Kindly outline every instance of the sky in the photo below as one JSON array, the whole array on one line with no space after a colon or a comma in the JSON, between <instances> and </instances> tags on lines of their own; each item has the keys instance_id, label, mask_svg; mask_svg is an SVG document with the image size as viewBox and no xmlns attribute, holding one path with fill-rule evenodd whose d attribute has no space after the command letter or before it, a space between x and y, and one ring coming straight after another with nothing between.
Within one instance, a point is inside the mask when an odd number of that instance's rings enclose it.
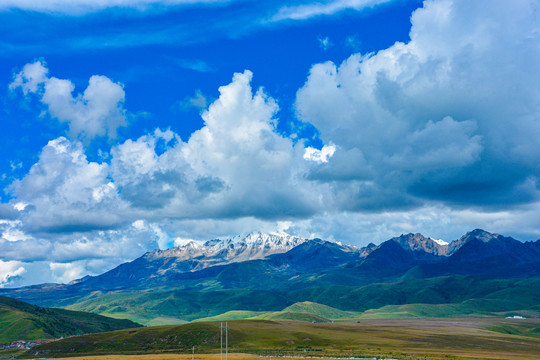
<instances>
[{"instance_id":1,"label":"sky","mask_svg":"<svg viewBox=\"0 0 540 360\"><path fill-rule=\"evenodd\" d=\"M411 232L450 242L476 227L527 241L540 239L540 5L539 1L474 0L303 0L299 1L197 0L3 0L0 9L0 287L15 287L47 282L66 282L88 275L97 275L154 249L167 249L190 239L203 240L233 236L253 231L277 232L362 246Z\"/></svg>"}]
</instances>

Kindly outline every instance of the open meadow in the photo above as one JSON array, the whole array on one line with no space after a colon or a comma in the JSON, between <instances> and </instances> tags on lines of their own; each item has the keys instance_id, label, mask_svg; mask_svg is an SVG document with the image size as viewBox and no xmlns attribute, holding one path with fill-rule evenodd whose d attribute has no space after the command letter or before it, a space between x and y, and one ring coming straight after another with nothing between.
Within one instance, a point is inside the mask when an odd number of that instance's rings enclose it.
<instances>
[{"instance_id":1,"label":"open meadow","mask_svg":"<svg viewBox=\"0 0 540 360\"><path fill-rule=\"evenodd\" d=\"M501 319L485 318L467 319L414 319L392 320L367 320L359 322L325 323L312 323L289 321L242 320L229 322L229 351L237 354L231 355L231 359L253 359L261 356L274 357L280 356L299 357L370 357L401 359L498 359L526 360L540 359L540 319ZM219 359L219 322L203 322L176 326L149 327L74 337L43 345L25 354L26 358L66 358L111 360L122 359L189 359L194 345L196 359Z\"/></svg>"}]
</instances>

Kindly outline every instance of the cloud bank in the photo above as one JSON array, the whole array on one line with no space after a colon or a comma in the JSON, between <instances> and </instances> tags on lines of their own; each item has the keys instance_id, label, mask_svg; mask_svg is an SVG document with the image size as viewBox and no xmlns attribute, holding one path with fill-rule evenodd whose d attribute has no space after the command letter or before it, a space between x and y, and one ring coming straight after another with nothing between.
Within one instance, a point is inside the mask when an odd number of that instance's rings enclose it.
<instances>
[{"instance_id":1,"label":"cloud bank","mask_svg":"<svg viewBox=\"0 0 540 360\"><path fill-rule=\"evenodd\" d=\"M424 7L414 12L411 19L410 43L399 43L373 54L354 54L338 66L331 62L314 65L304 86L298 91L296 107L299 118L314 125L325 143L332 142L338 147L334 158L310 176L325 182L335 183L343 180L343 174L347 173L349 198L357 200L354 208L360 210L368 205L365 198L374 197L373 207L383 210L390 206L405 207L431 201L440 201L448 205L471 206L485 209L526 204L539 199L539 170L536 164L540 151L536 145L540 129L540 95L533 84L540 80L540 71L534 64L540 59L538 3L530 1L516 3L498 2L426 1Z\"/></svg>"}]
</instances>

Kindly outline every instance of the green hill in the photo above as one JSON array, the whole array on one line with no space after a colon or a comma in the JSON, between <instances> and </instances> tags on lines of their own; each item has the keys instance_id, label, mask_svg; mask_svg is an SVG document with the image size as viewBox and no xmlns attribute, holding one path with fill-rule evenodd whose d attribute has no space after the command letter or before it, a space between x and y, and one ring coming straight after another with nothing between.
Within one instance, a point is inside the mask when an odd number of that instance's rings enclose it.
<instances>
[{"instance_id":1,"label":"green hill","mask_svg":"<svg viewBox=\"0 0 540 360\"><path fill-rule=\"evenodd\" d=\"M288 320L308 322L329 322L329 320L320 316L309 313L297 312L280 311L278 312L269 312L255 317L249 318L255 320Z\"/></svg>"},{"instance_id":2,"label":"green hill","mask_svg":"<svg viewBox=\"0 0 540 360\"><path fill-rule=\"evenodd\" d=\"M229 311L215 316L202 318L194 320L195 322L208 321L222 321L239 320L252 318L266 313L267 312L246 311L238 310Z\"/></svg>"},{"instance_id":3,"label":"green hill","mask_svg":"<svg viewBox=\"0 0 540 360\"><path fill-rule=\"evenodd\" d=\"M306 301L293 304L285 308L281 311L273 312L266 312L244 311L239 310L226 312L216 316L209 317L193 320L198 322L203 321L219 321L249 319L278 320L286 320L327 322L333 319L351 319L359 317L359 313L350 312L344 311L321 304Z\"/></svg>"},{"instance_id":4,"label":"green hill","mask_svg":"<svg viewBox=\"0 0 540 360\"><path fill-rule=\"evenodd\" d=\"M140 325L128 320L120 320L90 313L71 311L63 309L49 308L44 308L6 297L0 296L0 343L8 343L17 340L32 340L57 338L81 334L92 333L138 327Z\"/></svg>"},{"instance_id":5,"label":"green hill","mask_svg":"<svg viewBox=\"0 0 540 360\"><path fill-rule=\"evenodd\" d=\"M303 313L307 313L322 317L328 319L348 319L356 317L360 314L357 313L344 311L325 305L308 301L298 302L290 306L286 307L283 311L288 312Z\"/></svg>"}]
</instances>

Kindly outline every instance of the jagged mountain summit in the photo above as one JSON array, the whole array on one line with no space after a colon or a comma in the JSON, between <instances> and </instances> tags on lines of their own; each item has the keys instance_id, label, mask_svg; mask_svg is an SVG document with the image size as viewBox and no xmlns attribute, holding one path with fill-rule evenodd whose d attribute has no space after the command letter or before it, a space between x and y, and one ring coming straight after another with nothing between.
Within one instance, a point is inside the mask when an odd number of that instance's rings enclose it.
<instances>
[{"instance_id":1,"label":"jagged mountain summit","mask_svg":"<svg viewBox=\"0 0 540 360\"><path fill-rule=\"evenodd\" d=\"M174 248L166 250L158 250L145 254L144 257L150 260L169 259L174 259L178 263L183 263L182 271L193 271L200 270L206 267L250 260L261 259L273 254L284 253L305 242L306 239L286 234L270 234L259 232L253 232L246 235L240 235L226 239L215 239L204 242L194 241L188 241Z\"/></svg>"},{"instance_id":2,"label":"jagged mountain summit","mask_svg":"<svg viewBox=\"0 0 540 360\"><path fill-rule=\"evenodd\" d=\"M415 234L409 233L410 234L402 235L389 240L397 243L405 250L416 252L421 252L437 256L446 256L448 253L448 243L441 242L441 240L435 240L431 238L427 238L419 233Z\"/></svg>"}]
</instances>

